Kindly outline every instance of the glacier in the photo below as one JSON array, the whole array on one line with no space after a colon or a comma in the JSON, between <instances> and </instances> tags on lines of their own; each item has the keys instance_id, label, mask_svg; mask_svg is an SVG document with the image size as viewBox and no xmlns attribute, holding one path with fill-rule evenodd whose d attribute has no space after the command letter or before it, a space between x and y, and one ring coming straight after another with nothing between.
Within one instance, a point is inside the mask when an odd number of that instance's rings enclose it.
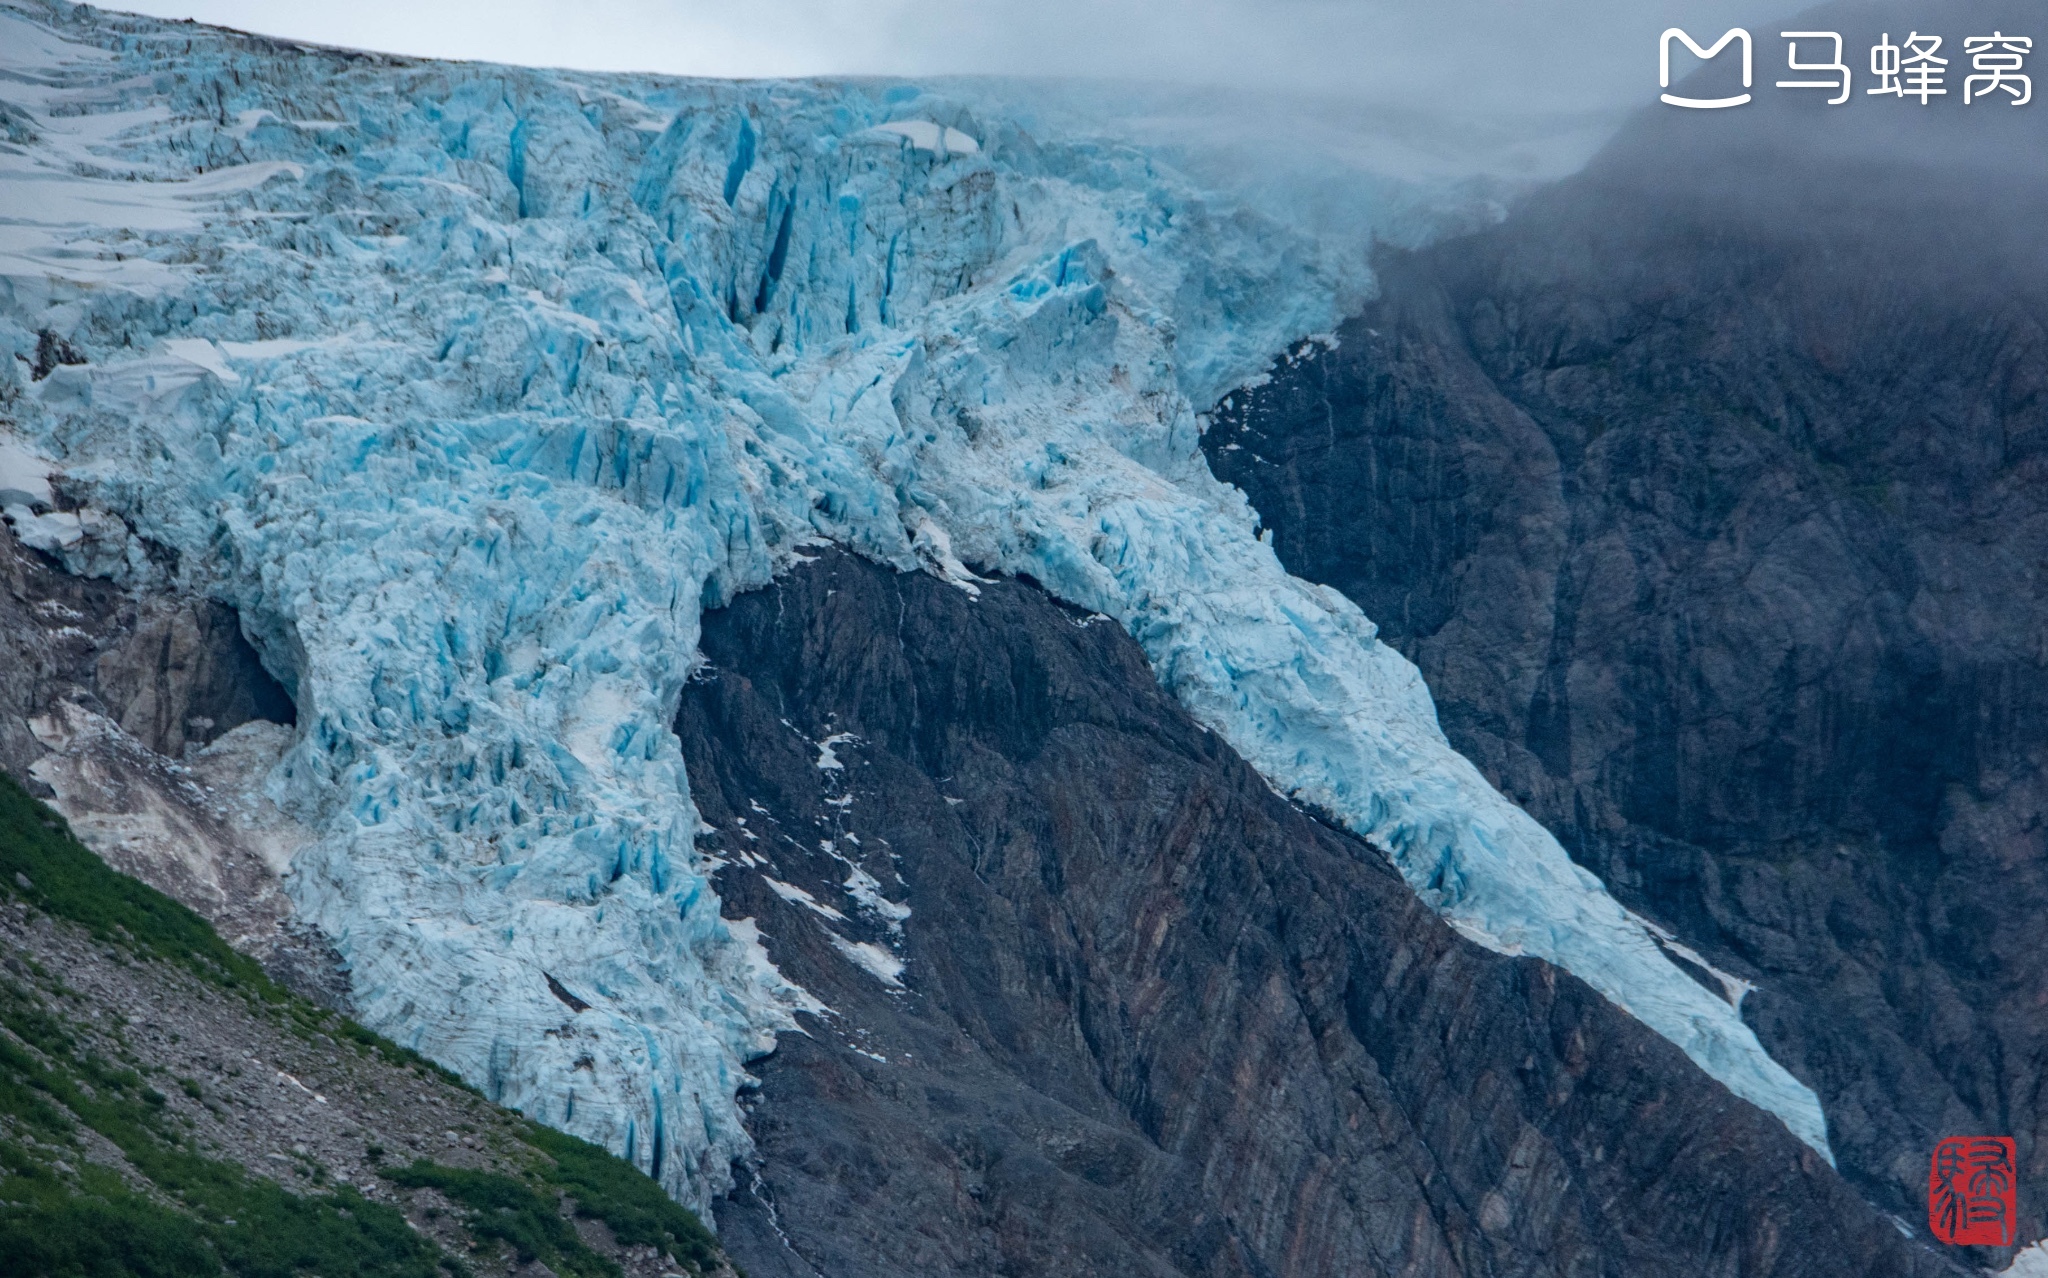
<instances>
[{"instance_id":1,"label":"glacier","mask_svg":"<svg viewBox=\"0 0 2048 1278\"><path fill-rule=\"evenodd\" d=\"M1214 480L1201 456L1199 411L1339 320L1372 286L1358 255L1198 189L1143 148L1030 134L960 91L884 81L722 82L429 62L308 47L36 0L0 0L0 347L9 499L62 495L7 508L18 533L78 571L227 601L299 708L299 735L262 785L306 835L284 882L296 916L324 931L347 962L358 1017L534 1117L610 1146L701 1211L750 1147L736 1107L748 1065L819 1004L770 965L751 922L721 919L672 721L698 657L699 616L830 542L973 589L980 573L1027 574L1059 598L1123 624L1182 702L1289 796L1319 807L1385 851L1427 903L1478 943L1565 966L1826 1154L1818 1100L1768 1056L1733 1005L1679 970L1654 935L1445 741L1421 676L1345 597L1286 575L1241 493ZM87 360L36 371L46 332ZM873 946L851 960L892 981L901 961Z\"/></svg>"}]
</instances>

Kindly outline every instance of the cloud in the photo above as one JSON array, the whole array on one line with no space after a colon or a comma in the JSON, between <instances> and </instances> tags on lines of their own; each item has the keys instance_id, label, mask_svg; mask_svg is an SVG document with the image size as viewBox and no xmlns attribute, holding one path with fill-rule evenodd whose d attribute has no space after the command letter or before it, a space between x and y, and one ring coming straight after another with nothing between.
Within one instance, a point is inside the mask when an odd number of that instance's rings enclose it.
<instances>
[{"instance_id":1,"label":"cloud","mask_svg":"<svg viewBox=\"0 0 2048 1278\"><path fill-rule=\"evenodd\" d=\"M1798 0L719 0L189 0L141 0L142 10L292 38L414 55L605 70L712 76L884 75L934 82L954 74L999 77L946 91L1061 136L1097 131L1158 146L1200 181L1317 228L1357 225L1398 241L1411 237L1386 211L1421 189L1429 205L1481 216L1537 184L1580 168L1636 112L1658 113L1658 33L1675 24L1707 45L1734 24L1755 34L1761 125L1806 132L1817 126L1776 117L1818 104L1769 88L1785 53L1777 32L1818 23L1848 33L1858 67L1873 33L1922 11L1909 0L1843 0L1800 18ZM1858 128L1888 142L1908 120L1858 96L1824 125L1841 147ZM1924 20L1954 25L2002 15L2000 0L1945 0ZM1995 151L2010 128L1973 120L1970 130L1939 127L1941 148L1991 138L1977 149ZM1686 119L1673 125L1685 146L1724 130L1727 122ZM1672 68L1681 79L1699 64L1681 51Z\"/></svg>"},{"instance_id":2,"label":"cloud","mask_svg":"<svg viewBox=\"0 0 2048 1278\"><path fill-rule=\"evenodd\" d=\"M307 40L414 54L596 69L724 76L983 73L1102 77L1336 95L1445 113L1611 110L1653 98L1656 33L1675 23L1711 35L1738 21L1764 25L1791 7L1758 0L980 0L725 0L352 0L144 0L140 10Z\"/></svg>"}]
</instances>

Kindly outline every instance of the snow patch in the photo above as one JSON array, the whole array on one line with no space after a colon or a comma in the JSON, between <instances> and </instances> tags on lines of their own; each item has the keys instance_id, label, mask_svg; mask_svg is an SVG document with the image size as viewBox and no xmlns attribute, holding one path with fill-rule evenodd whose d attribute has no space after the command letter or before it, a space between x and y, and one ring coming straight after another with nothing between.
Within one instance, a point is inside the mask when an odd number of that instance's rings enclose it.
<instances>
[{"instance_id":1,"label":"snow patch","mask_svg":"<svg viewBox=\"0 0 2048 1278\"><path fill-rule=\"evenodd\" d=\"M224 383L235 384L242 379L226 365L222 351L213 342L203 339L174 339L164 342L164 348L170 355L207 371Z\"/></svg>"},{"instance_id":2,"label":"snow patch","mask_svg":"<svg viewBox=\"0 0 2048 1278\"><path fill-rule=\"evenodd\" d=\"M891 901L882 895L879 881L857 864L842 858L848 868L848 876L843 886L847 894L861 908L883 919L892 932L900 936L903 930L903 923L911 917L912 910L907 904Z\"/></svg>"},{"instance_id":3,"label":"snow patch","mask_svg":"<svg viewBox=\"0 0 2048 1278\"><path fill-rule=\"evenodd\" d=\"M9 505L0 511L22 544L61 558L82 547L90 539L124 541L126 530L120 521L96 510L36 512L26 505Z\"/></svg>"},{"instance_id":4,"label":"snow patch","mask_svg":"<svg viewBox=\"0 0 2048 1278\"><path fill-rule=\"evenodd\" d=\"M1666 950L1705 972L1719 984L1723 995L1739 1017L1744 997L1758 987L1752 982L1718 969L1695 950L1679 942L1675 935L1668 930L1630 910L1629 917L1646 931Z\"/></svg>"},{"instance_id":5,"label":"snow patch","mask_svg":"<svg viewBox=\"0 0 2048 1278\"><path fill-rule=\"evenodd\" d=\"M870 128L861 137L900 143L907 141L912 148L944 155L972 155L980 152L980 144L972 136L958 129L941 125L927 120L907 120L886 123Z\"/></svg>"},{"instance_id":6,"label":"snow patch","mask_svg":"<svg viewBox=\"0 0 2048 1278\"><path fill-rule=\"evenodd\" d=\"M901 959L885 948L870 942L855 942L828 931L827 938L836 950L851 962L872 974L884 985L893 989L904 988L900 977L905 965Z\"/></svg>"},{"instance_id":7,"label":"snow patch","mask_svg":"<svg viewBox=\"0 0 2048 1278\"><path fill-rule=\"evenodd\" d=\"M264 360L282 357L321 346L321 342L296 339L268 339L256 341L222 341L215 344L229 359L248 360Z\"/></svg>"},{"instance_id":8,"label":"snow patch","mask_svg":"<svg viewBox=\"0 0 2048 1278\"><path fill-rule=\"evenodd\" d=\"M55 496L48 477L56 467L46 459L36 454L15 440L0 435L0 507L10 507L47 508L55 504Z\"/></svg>"},{"instance_id":9,"label":"snow patch","mask_svg":"<svg viewBox=\"0 0 2048 1278\"><path fill-rule=\"evenodd\" d=\"M779 898L800 905L828 919L842 923L847 921L846 916L834 907L820 902L804 889L763 874L762 879Z\"/></svg>"},{"instance_id":10,"label":"snow patch","mask_svg":"<svg viewBox=\"0 0 2048 1278\"><path fill-rule=\"evenodd\" d=\"M844 771L844 766L837 756L836 747L857 742L858 738L849 733L838 733L829 736L818 743L818 755L815 765L819 771Z\"/></svg>"}]
</instances>

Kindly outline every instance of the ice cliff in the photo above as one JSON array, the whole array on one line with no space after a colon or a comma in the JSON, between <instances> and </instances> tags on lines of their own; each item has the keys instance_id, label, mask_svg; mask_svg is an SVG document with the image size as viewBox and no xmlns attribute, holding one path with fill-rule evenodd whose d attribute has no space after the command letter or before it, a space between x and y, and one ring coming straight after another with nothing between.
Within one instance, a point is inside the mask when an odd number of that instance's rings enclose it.
<instances>
[{"instance_id":1,"label":"ice cliff","mask_svg":"<svg viewBox=\"0 0 2048 1278\"><path fill-rule=\"evenodd\" d=\"M1306 335L1330 330L1363 284L1337 257L1271 221L1210 204L1140 150L1032 137L951 98L891 83L721 83L429 63L299 48L194 27L7 0L0 18L0 401L21 449L51 460L66 499L8 507L18 534L84 572L205 592L231 604L298 706L299 737L265 784L310 835L286 881L296 912L342 952L362 1019L446 1063L508 1105L611 1146L701 1206L748 1147L734 1095L807 997L770 968L749 925L722 920L693 845L698 826L671 720L696 656L700 612L770 578L820 540L975 588L975 572L1029 574L1057 596L1117 619L1143 645L1164 684L1284 791L1327 810L1390 852L1419 893L1475 940L1561 963L1683 1048L1712 1075L1826 1149L1815 1097L1770 1060L1730 1005L1689 978L1556 842L1444 743L1426 687L1347 599L1284 574L1240 494L1209 476L1196 413Z\"/></svg>"}]
</instances>

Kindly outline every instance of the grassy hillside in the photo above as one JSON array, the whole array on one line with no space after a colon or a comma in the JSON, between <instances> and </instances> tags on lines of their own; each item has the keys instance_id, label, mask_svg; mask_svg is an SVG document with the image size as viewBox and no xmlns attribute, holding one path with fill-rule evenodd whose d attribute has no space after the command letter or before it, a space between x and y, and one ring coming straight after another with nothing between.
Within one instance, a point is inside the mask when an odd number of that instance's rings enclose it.
<instances>
[{"instance_id":1,"label":"grassy hillside","mask_svg":"<svg viewBox=\"0 0 2048 1278\"><path fill-rule=\"evenodd\" d=\"M81 845L55 813L0 774L0 1253L10 1274L270 1278L315 1275L409 1278L519 1271L535 1263L576 1278L724 1272L729 1268L703 1225L635 1169L598 1148L495 1107L437 1066L279 987L189 909L107 866Z\"/></svg>"}]
</instances>

